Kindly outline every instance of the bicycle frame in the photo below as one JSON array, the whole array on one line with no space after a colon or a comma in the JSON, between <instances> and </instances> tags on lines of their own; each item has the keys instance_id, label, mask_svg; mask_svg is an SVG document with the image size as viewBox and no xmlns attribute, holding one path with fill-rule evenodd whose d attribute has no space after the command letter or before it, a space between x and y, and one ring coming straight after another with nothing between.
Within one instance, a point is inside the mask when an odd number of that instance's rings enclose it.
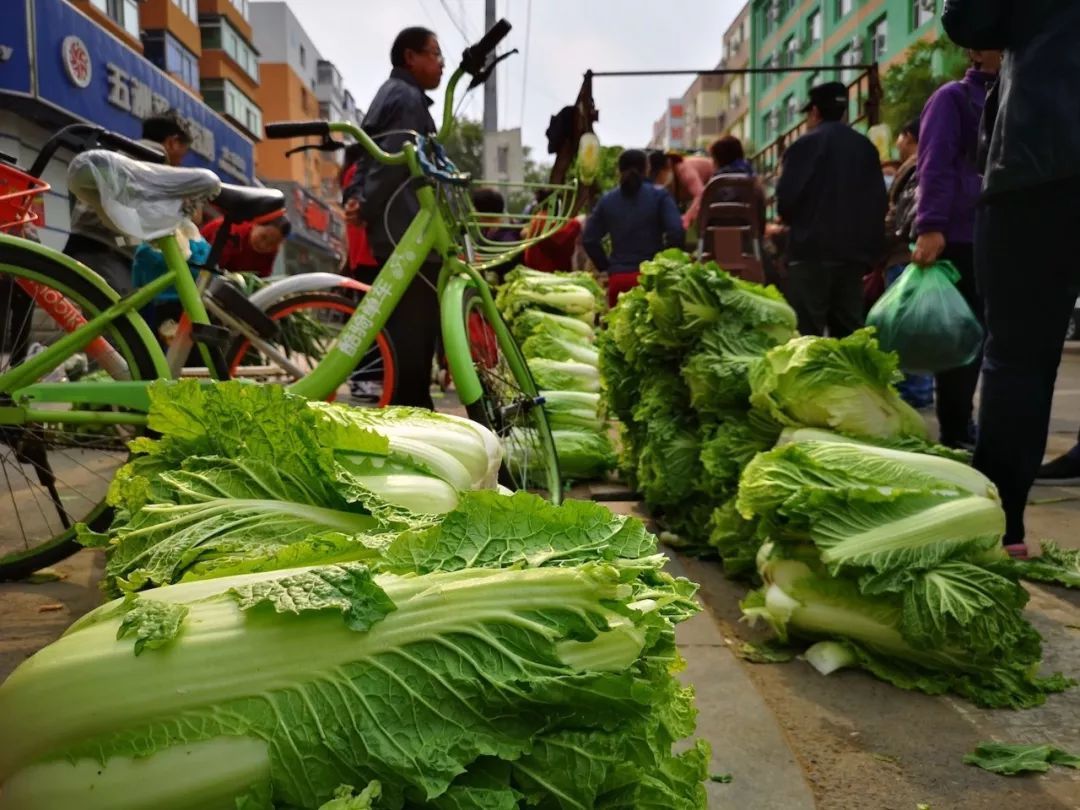
<instances>
[{"instance_id":1,"label":"bicycle frame","mask_svg":"<svg viewBox=\"0 0 1080 810\"><path fill-rule=\"evenodd\" d=\"M175 237L169 235L154 242L165 259L166 273L120 300L92 270L48 248L40 248L67 264L109 294L114 303L103 312L76 326L48 348L0 376L0 395L8 395L16 405L0 408L0 424L19 424L27 422L145 424L149 400L147 388L151 381L119 381L43 383L37 381L91 341L102 336L113 322L126 316L148 337L151 332L137 311L170 286L176 286L181 304L193 323L209 324L207 311ZM295 393L314 401L328 398L344 382L369 349L433 249L443 260L436 288L440 299L453 282L456 292L472 285L480 293L483 309L494 316L497 311L489 288L479 271L460 260L459 255L473 256L469 234L463 233L462 244L457 244L438 204L432 184L427 181L416 189L420 210L325 357L311 372L288 387ZM329 123L329 131L352 136L380 163L406 166L413 178L425 178L415 145L406 142L401 153L389 154L380 149L367 134L351 123ZM453 340L446 345L449 364L461 401L467 406L479 400L483 392L471 363L468 347ZM43 410L35 405L51 403L110 405L130 410L116 411ZM146 342L159 378L172 378L166 358L152 337ZM446 94L450 99L464 71L460 67L449 79ZM500 318L491 317L491 324L502 341L510 337ZM438 136L444 136L452 122L452 109L448 103ZM524 364L513 355L508 359L515 373L526 374ZM213 367L204 347L206 366ZM508 258L521 249L508 251ZM450 317L444 307L443 318Z\"/></svg>"}]
</instances>

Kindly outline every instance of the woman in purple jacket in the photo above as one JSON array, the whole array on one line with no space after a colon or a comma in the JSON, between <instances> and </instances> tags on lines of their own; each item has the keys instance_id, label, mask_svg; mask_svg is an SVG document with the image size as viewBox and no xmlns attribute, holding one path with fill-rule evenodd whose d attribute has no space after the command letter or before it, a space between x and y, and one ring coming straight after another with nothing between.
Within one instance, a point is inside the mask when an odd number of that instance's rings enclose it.
<instances>
[{"instance_id":1,"label":"woman in purple jacket","mask_svg":"<svg viewBox=\"0 0 1080 810\"><path fill-rule=\"evenodd\" d=\"M957 287L981 321L983 308L976 292L973 251L975 213L982 182L977 163L979 127L988 88L993 82L1001 64L1001 51L969 51L972 64L962 80L946 83L929 98L921 116L917 169L918 185L915 229L917 238L912 261L923 268L939 260L950 260L961 273ZM940 443L950 447L972 449L974 444L973 400L981 365L981 356L968 365L938 373L936 377L936 408L940 429Z\"/></svg>"}]
</instances>

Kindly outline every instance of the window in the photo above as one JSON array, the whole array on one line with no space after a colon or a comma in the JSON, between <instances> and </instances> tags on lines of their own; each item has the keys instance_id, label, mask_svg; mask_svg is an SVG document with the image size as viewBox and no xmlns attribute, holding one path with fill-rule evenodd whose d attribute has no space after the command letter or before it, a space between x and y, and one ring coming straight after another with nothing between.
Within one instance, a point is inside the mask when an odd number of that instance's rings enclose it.
<instances>
[{"instance_id":1,"label":"window","mask_svg":"<svg viewBox=\"0 0 1080 810\"><path fill-rule=\"evenodd\" d=\"M500 145L497 147L496 158L496 170L498 174L509 174L509 147L505 145Z\"/></svg>"},{"instance_id":2,"label":"window","mask_svg":"<svg viewBox=\"0 0 1080 810\"><path fill-rule=\"evenodd\" d=\"M164 32L150 35L144 38L144 55L160 68L194 89L199 90L199 80L198 59L172 36Z\"/></svg>"},{"instance_id":3,"label":"window","mask_svg":"<svg viewBox=\"0 0 1080 810\"><path fill-rule=\"evenodd\" d=\"M887 45L887 16L882 16L878 21L871 26L869 31L871 54L871 62L881 62L885 57Z\"/></svg>"},{"instance_id":4,"label":"window","mask_svg":"<svg viewBox=\"0 0 1080 810\"><path fill-rule=\"evenodd\" d=\"M784 47L784 51L786 62L786 66L795 66L798 60L799 44L795 36L791 36L786 41Z\"/></svg>"},{"instance_id":5,"label":"window","mask_svg":"<svg viewBox=\"0 0 1080 810\"><path fill-rule=\"evenodd\" d=\"M230 0L231 4L239 11L244 20L249 21L249 11L248 0Z\"/></svg>"},{"instance_id":6,"label":"window","mask_svg":"<svg viewBox=\"0 0 1080 810\"><path fill-rule=\"evenodd\" d=\"M774 74L768 73L762 73L762 84L763 88L767 88L771 86ZM769 69L775 67L773 58L770 56L763 61L762 68Z\"/></svg>"},{"instance_id":7,"label":"window","mask_svg":"<svg viewBox=\"0 0 1080 810\"><path fill-rule=\"evenodd\" d=\"M202 45L204 50L217 49L224 50L229 57L249 76L257 83L259 78L258 63L258 58L254 50L230 24L222 18L201 26L202 38Z\"/></svg>"},{"instance_id":8,"label":"window","mask_svg":"<svg viewBox=\"0 0 1080 810\"><path fill-rule=\"evenodd\" d=\"M230 117L253 134L261 136L262 128L261 111L254 102L227 79L206 79L203 84L203 96L206 103L213 109Z\"/></svg>"},{"instance_id":9,"label":"window","mask_svg":"<svg viewBox=\"0 0 1080 810\"><path fill-rule=\"evenodd\" d=\"M765 142L772 140L772 130L771 126L772 122L772 118L771 113L766 112L762 117L762 130Z\"/></svg>"},{"instance_id":10,"label":"window","mask_svg":"<svg viewBox=\"0 0 1080 810\"><path fill-rule=\"evenodd\" d=\"M171 0L175 5L180 8L185 15L194 22L198 23L198 4L197 0Z\"/></svg>"},{"instance_id":11,"label":"window","mask_svg":"<svg viewBox=\"0 0 1080 810\"><path fill-rule=\"evenodd\" d=\"M138 7L136 0L91 0L92 5L115 22L129 34L138 40L140 33Z\"/></svg>"},{"instance_id":12,"label":"window","mask_svg":"<svg viewBox=\"0 0 1080 810\"><path fill-rule=\"evenodd\" d=\"M838 20L852 13L853 10L854 0L837 0L836 7L836 14Z\"/></svg>"},{"instance_id":13,"label":"window","mask_svg":"<svg viewBox=\"0 0 1080 810\"><path fill-rule=\"evenodd\" d=\"M800 114L799 107L799 103L797 98L793 93L787 97L786 104L787 126L790 127L794 126L798 119Z\"/></svg>"},{"instance_id":14,"label":"window","mask_svg":"<svg viewBox=\"0 0 1080 810\"><path fill-rule=\"evenodd\" d=\"M808 77L806 85L806 95L809 99L811 89L819 84L821 80L820 73L814 72Z\"/></svg>"},{"instance_id":15,"label":"window","mask_svg":"<svg viewBox=\"0 0 1080 810\"><path fill-rule=\"evenodd\" d=\"M845 66L851 64L852 58L852 48L848 46L837 52L835 59L835 64ZM849 70L839 71L840 75L840 80L846 84L854 80L853 72Z\"/></svg>"},{"instance_id":16,"label":"window","mask_svg":"<svg viewBox=\"0 0 1080 810\"><path fill-rule=\"evenodd\" d=\"M302 67L306 67L306 51L304 45L301 44L299 47L299 62Z\"/></svg>"},{"instance_id":17,"label":"window","mask_svg":"<svg viewBox=\"0 0 1080 810\"><path fill-rule=\"evenodd\" d=\"M822 18L820 10L815 10L809 15L807 26L808 41L811 45L820 43L822 39Z\"/></svg>"},{"instance_id":18,"label":"window","mask_svg":"<svg viewBox=\"0 0 1080 810\"><path fill-rule=\"evenodd\" d=\"M934 17L936 9L936 0L912 0L912 30L916 29L930 22Z\"/></svg>"}]
</instances>

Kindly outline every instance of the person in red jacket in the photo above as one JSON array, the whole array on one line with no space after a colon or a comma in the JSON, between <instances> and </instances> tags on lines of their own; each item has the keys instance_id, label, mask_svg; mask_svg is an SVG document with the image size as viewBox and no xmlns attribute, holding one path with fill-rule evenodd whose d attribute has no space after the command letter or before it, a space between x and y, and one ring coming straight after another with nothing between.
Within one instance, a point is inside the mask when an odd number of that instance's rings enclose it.
<instances>
[{"instance_id":1,"label":"person in red jacket","mask_svg":"<svg viewBox=\"0 0 1080 810\"><path fill-rule=\"evenodd\" d=\"M364 224L346 219L346 233L348 250L347 259L347 268L353 276L366 271L370 275L378 265L369 245L367 230ZM351 144L345 150L342 170L339 176L339 184L343 191L349 187L355 179L361 157L367 153L360 144Z\"/></svg>"},{"instance_id":2,"label":"person in red jacket","mask_svg":"<svg viewBox=\"0 0 1080 810\"><path fill-rule=\"evenodd\" d=\"M282 243L291 231L291 225L284 216L264 223L248 222L232 224L225 246L218 260L219 267L230 272L253 273L261 277L267 277L271 274L275 258ZM212 246L225 219L219 217L203 226L200 233Z\"/></svg>"},{"instance_id":3,"label":"person in red jacket","mask_svg":"<svg viewBox=\"0 0 1080 810\"><path fill-rule=\"evenodd\" d=\"M576 247L582 232L582 224L576 219L570 219L566 224L547 237L526 249L523 256L525 266L535 270L550 272L563 271L571 271ZM546 219L546 212L540 211L526 228L526 236L530 237L543 231ZM539 207L550 193L550 190L537 190L537 206Z\"/></svg>"}]
</instances>

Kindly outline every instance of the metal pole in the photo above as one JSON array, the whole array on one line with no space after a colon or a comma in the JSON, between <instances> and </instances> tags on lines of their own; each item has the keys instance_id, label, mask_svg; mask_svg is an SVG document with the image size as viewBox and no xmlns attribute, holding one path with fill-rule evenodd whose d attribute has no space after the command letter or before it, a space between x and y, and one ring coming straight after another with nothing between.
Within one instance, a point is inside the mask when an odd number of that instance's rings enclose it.
<instances>
[{"instance_id":1,"label":"metal pole","mask_svg":"<svg viewBox=\"0 0 1080 810\"><path fill-rule=\"evenodd\" d=\"M497 71L493 71L491 75L484 84L484 102L483 127L485 132L494 132L498 131L497 98ZM485 31L489 31L496 24L496 0L485 0Z\"/></svg>"}]
</instances>

